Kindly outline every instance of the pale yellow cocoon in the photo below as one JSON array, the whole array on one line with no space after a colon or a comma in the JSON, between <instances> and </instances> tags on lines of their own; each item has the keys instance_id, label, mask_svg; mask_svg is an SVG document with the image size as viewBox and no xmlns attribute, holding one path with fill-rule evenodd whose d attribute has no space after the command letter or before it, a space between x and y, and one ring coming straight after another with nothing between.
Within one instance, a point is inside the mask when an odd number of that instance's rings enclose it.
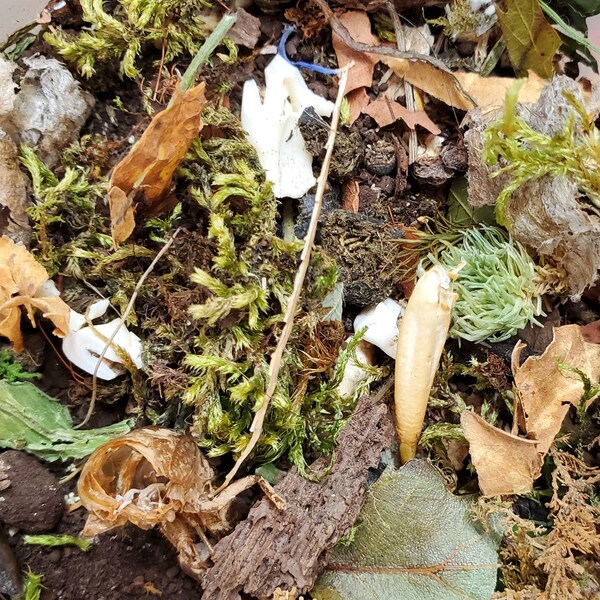
<instances>
[{"instance_id":1,"label":"pale yellow cocoon","mask_svg":"<svg viewBox=\"0 0 600 600\"><path fill-rule=\"evenodd\" d=\"M395 370L395 405L396 427L400 448L400 455L402 464L415 457L417 444L423 425L429 395L447 337L451 322L451 312L456 296L452 291L452 282L456 275L437 265L430 268L419 280L408 302L405 313L399 324L399 331Z\"/></svg>"}]
</instances>

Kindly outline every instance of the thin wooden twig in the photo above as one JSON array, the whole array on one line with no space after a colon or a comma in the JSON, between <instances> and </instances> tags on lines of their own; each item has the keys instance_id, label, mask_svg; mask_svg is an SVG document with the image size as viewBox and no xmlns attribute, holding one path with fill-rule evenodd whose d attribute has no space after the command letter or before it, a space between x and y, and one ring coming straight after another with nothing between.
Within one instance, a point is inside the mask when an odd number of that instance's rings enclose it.
<instances>
[{"instance_id":1,"label":"thin wooden twig","mask_svg":"<svg viewBox=\"0 0 600 600\"><path fill-rule=\"evenodd\" d=\"M136 298L140 291L143 284L158 262L171 246L179 233L181 228L177 228L171 237L157 254L137 283L127 306L121 317L117 326L108 340L102 352L99 357L94 370L92 378L92 394L86 415L82 422L78 424L75 428L79 428L86 425L94 411L97 394L97 375L102 362L109 348L111 347L116 336L128 317L134 306Z\"/></svg>"},{"instance_id":2,"label":"thin wooden twig","mask_svg":"<svg viewBox=\"0 0 600 600\"><path fill-rule=\"evenodd\" d=\"M352 62L340 71L339 87L334 107L325 155L318 180L314 206L304 244L299 268L296 274L293 289L286 310L283 321L283 328L277 345L270 359L268 377L268 383L263 404L254 416L250 429L252 435L247 445L226 477L223 483L213 494L217 494L228 486L244 462L252 452L262 433L263 423L272 397L275 391L282 360L294 323L294 318L309 265L318 223L320 217L325 189L330 166L339 120L340 111L345 92L349 69L353 66Z\"/></svg>"},{"instance_id":3,"label":"thin wooden twig","mask_svg":"<svg viewBox=\"0 0 600 600\"><path fill-rule=\"evenodd\" d=\"M367 53L409 60L419 60L429 63L438 69L446 73L452 78L457 89L477 107L477 101L467 92L451 70L440 60L432 56L410 51L402 51L392 47L383 45L373 46L354 40L348 30L332 10L325 0L312 0L319 6L335 34L339 36L346 45L353 50L363 53Z\"/></svg>"}]
</instances>

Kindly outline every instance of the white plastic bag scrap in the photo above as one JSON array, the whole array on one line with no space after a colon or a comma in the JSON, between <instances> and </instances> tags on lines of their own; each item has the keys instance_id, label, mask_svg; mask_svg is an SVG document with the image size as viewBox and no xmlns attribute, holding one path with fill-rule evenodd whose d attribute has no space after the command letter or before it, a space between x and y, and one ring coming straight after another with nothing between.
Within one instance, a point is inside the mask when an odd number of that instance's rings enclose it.
<instances>
[{"instance_id":1,"label":"white plastic bag scrap","mask_svg":"<svg viewBox=\"0 0 600 600\"><path fill-rule=\"evenodd\" d=\"M312 156L307 150L303 139L297 126L299 118L306 107L313 107L317 114L326 117L331 116L334 104L309 90L299 70L277 54L265 70L265 80L266 84L263 102L255 80L248 80L244 85L241 110L241 123L247 134L249 141L257 151L260 162L266 173L267 180L273 183L274 196L279 197L301 198L316 182L312 169Z\"/></svg>"},{"instance_id":2,"label":"white plastic bag scrap","mask_svg":"<svg viewBox=\"0 0 600 600\"><path fill-rule=\"evenodd\" d=\"M108 323L90 327L86 325L86 317L72 309L70 319L70 332L63 340L62 346L63 352L68 360L81 369L90 374L94 373L99 359L108 341L112 336L120 323L120 319L116 318ZM137 368L142 368L141 352L142 348L140 338L122 325L113 340L110 346L106 351L98 369L97 376L105 380L111 380L126 372L126 368L122 367L123 360L115 350L115 346L126 352ZM91 321L105 314L109 306L109 300L101 300L91 305L87 312L87 320Z\"/></svg>"}]
</instances>

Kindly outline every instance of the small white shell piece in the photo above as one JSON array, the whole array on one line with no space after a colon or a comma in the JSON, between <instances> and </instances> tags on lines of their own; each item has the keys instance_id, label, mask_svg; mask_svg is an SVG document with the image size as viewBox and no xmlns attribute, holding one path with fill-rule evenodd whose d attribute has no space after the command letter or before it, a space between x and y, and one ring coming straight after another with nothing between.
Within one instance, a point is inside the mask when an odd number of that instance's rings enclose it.
<instances>
[{"instance_id":1,"label":"small white shell piece","mask_svg":"<svg viewBox=\"0 0 600 600\"><path fill-rule=\"evenodd\" d=\"M248 140L256 149L260 162L266 173L267 180L273 183L273 190L276 197L301 198L316 182L312 169L312 157L306 148L304 140L297 126L298 120L305 108L313 107L319 116L331 116L333 109L333 103L314 93L308 88L299 70L277 54L265 69L265 86L264 100L261 99L258 87L254 80L247 81L244 85L241 109L241 123L248 136Z\"/></svg>"},{"instance_id":2,"label":"small white shell piece","mask_svg":"<svg viewBox=\"0 0 600 600\"><path fill-rule=\"evenodd\" d=\"M63 352L67 359L81 369L90 374L94 373L100 356L104 350L107 340L111 338L120 323L119 317L105 324L96 325L92 328L86 325L86 316L71 310L69 334L63 338L62 345ZM141 352L142 348L140 338L122 325L112 342L111 346L106 351L98 369L97 376L104 380L111 380L127 371L122 366L123 362L112 346L117 346L127 353L137 368L142 368ZM92 321L105 314L109 306L109 300L105 299L94 303L87 310L87 320Z\"/></svg>"}]
</instances>

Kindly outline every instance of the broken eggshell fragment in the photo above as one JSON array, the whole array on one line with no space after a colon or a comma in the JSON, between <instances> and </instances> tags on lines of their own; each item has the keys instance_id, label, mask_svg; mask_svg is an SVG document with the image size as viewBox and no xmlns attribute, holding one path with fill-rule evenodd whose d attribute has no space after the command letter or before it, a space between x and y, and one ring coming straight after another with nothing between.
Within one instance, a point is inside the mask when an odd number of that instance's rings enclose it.
<instances>
[{"instance_id":1,"label":"broken eggshell fragment","mask_svg":"<svg viewBox=\"0 0 600 600\"><path fill-rule=\"evenodd\" d=\"M358 331L366 327L366 331L362 339L376 346L392 358L396 358L396 349L398 337L398 319L403 316L405 308L405 304L401 304L390 298L389 297L376 305L367 308L357 315L354 321L354 331Z\"/></svg>"},{"instance_id":2,"label":"broken eggshell fragment","mask_svg":"<svg viewBox=\"0 0 600 600\"><path fill-rule=\"evenodd\" d=\"M79 368L90 374L94 374L99 358L102 354L108 341L113 335L116 329L119 328L110 346L105 352L97 372L98 377L105 380L111 380L126 372L122 356L115 349L119 349L126 353L137 368L142 368L141 352L142 350L140 338L125 327L118 318L104 324L91 326L86 326L87 323L104 315L109 306L109 300L100 300L89 307L85 316L72 310L70 317L70 332L63 340L62 348L66 358Z\"/></svg>"},{"instance_id":3,"label":"broken eggshell fragment","mask_svg":"<svg viewBox=\"0 0 600 600\"><path fill-rule=\"evenodd\" d=\"M279 197L301 198L316 182L312 169L312 156L306 148L304 140L297 126L298 120L306 107L313 107L318 115L326 117L331 116L334 104L309 90L299 70L288 62L280 55L276 55L265 69L265 78L266 86L262 102L257 84L254 80L247 81L244 85L241 109L241 123L248 136L248 140L256 149L260 162L266 173L267 180L273 183L274 196Z\"/></svg>"}]
</instances>

